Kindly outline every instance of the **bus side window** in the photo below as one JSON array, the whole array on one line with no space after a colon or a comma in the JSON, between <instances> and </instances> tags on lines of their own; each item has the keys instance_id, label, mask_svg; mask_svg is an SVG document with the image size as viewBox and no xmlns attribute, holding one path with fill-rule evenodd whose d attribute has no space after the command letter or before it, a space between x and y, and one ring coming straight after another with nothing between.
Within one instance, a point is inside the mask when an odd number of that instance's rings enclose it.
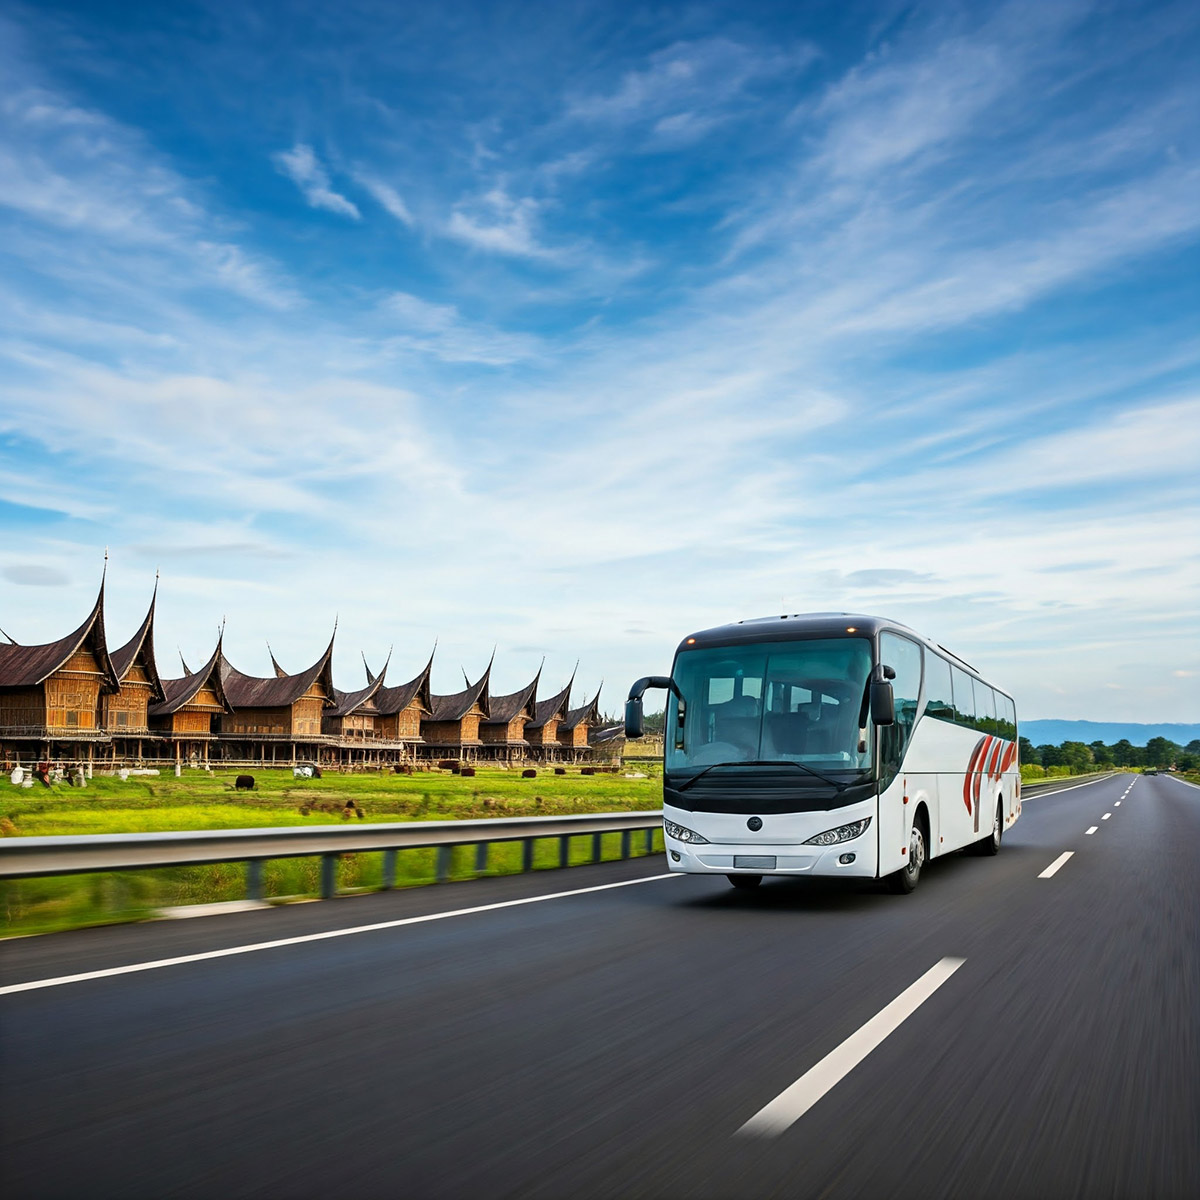
<instances>
[{"instance_id":1,"label":"bus side window","mask_svg":"<svg viewBox=\"0 0 1200 1200\"><path fill-rule=\"evenodd\" d=\"M936 654L927 651L925 657L925 688L926 700L925 715L947 721L955 720L952 689L950 664Z\"/></svg>"},{"instance_id":2,"label":"bus side window","mask_svg":"<svg viewBox=\"0 0 1200 1200\"><path fill-rule=\"evenodd\" d=\"M998 709L998 717L1000 724L1000 736L1010 741L1015 741L1016 735L1015 707L1013 701L1004 694L997 692L996 697Z\"/></svg>"},{"instance_id":3,"label":"bus side window","mask_svg":"<svg viewBox=\"0 0 1200 1200\"><path fill-rule=\"evenodd\" d=\"M972 679L968 674L956 666L952 666L953 686L953 696L956 722L961 725L974 728L976 723L976 713Z\"/></svg>"},{"instance_id":4,"label":"bus side window","mask_svg":"<svg viewBox=\"0 0 1200 1200\"><path fill-rule=\"evenodd\" d=\"M976 722L976 728L981 732L994 735L998 733L996 701L995 692L987 685L975 680L974 685L977 705Z\"/></svg>"}]
</instances>

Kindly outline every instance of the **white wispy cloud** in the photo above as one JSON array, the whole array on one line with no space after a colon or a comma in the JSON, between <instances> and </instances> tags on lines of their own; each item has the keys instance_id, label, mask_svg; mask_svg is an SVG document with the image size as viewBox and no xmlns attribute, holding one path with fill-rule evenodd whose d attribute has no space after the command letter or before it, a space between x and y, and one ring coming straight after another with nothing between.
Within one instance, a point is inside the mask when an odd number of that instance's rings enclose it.
<instances>
[{"instance_id":1,"label":"white wispy cloud","mask_svg":"<svg viewBox=\"0 0 1200 1200\"><path fill-rule=\"evenodd\" d=\"M540 204L531 197L512 198L503 187L496 186L475 200L455 209L445 227L445 234L478 250L510 256L544 260L552 260L558 256L556 251L542 244L538 239L536 227Z\"/></svg>"},{"instance_id":2,"label":"white wispy cloud","mask_svg":"<svg viewBox=\"0 0 1200 1200\"><path fill-rule=\"evenodd\" d=\"M367 191L381 207L397 220L410 228L416 226L416 221L400 193L388 183L367 172L357 171L354 174L355 181Z\"/></svg>"},{"instance_id":3,"label":"white wispy cloud","mask_svg":"<svg viewBox=\"0 0 1200 1200\"><path fill-rule=\"evenodd\" d=\"M304 143L297 142L290 150L279 151L272 155L272 160L278 170L296 185L310 206L328 211L357 220L362 216L356 205L344 196L333 190L327 170L317 157L312 147Z\"/></svg>"}]
</instances>

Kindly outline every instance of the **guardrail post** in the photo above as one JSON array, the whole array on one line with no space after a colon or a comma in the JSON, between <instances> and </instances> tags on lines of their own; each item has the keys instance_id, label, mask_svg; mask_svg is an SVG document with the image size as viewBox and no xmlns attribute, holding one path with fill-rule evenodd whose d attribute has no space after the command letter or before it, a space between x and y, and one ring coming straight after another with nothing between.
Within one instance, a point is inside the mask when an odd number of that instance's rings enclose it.
<instances>
[{"instance_id":1,"label":"guardrail post","mask_svg":"<svg viewBox=\"0 0 1200 1200\"><path fill-rule=\"evenodd\" d=\"M592 842L591 859L593 863L600 863L602 856L602 836L599 832L592 835Z\"/></svg>"},{"instance_id":2,"label":"guardrail post","mask_svg":"<svg viewBox=\"0 0 1200 1200\"><path fill-rule=\"evenodd\" d=\"M569 866L569 851L570 839L569 835L564 835L559 837L559 864L560 868L565 868Z\"/></svg>"},{"instance_id":3,"label":"guardrail post","mask_svg":"<svg viewBox=\"0 0 1200 1200\"><path fill-rule=\"evenodd\" d=\"M476 874L484 873L488 867L489 847L490 843L486 842L479 842L475 848L475 856L474 869Z\"/></svg>"},{"instance_id":4,"label":"guardrail post","mask_svg":"<svg viewBox=\"0 0 1200 1200\"><path fill-rule=\"evenodd\" d=\"M630 857L631 847L631 830L623 830L621 833L621 859L627 859Z\"/></svg>"},{"instance_id":5,"label":"guardrail post","mask_svg":"<svg viewBox=\"0 0 1200 1200\"><path fill-rule=\"evenodd\" d=\"M264 897L264 884L263 880L264 866L263 859L251 859L246 862L246 891L248 900L261 901Z\"/></svg>"},{"instance_id":6,"label":"guardrail post","mask_svg":"<svg viewBox=\"0 0 1200 1200\"><path fill-rule=\"evenodd\" d=\"M382 886L385 891L395 888L398 852L394 849L384 851L382 870Z\"/></svg>"},{"instance_id":7,"label":"guardrail post","mask_svg":"<svg viewBox=\"0 0 1200 1200\"><path fill-rule=\"evenodd\" d=\"M321 855L320 878L320 898L326 900L334 898L336 891L336 872L338 855L330 853Z\"/></svg>"},{"instance_id":8,"label":"guardrail post","mask_svg":"<svg viewBox=\"0 0 1200 1200\"><path fill-rule=\"evenodd\" d=\"M534 843L532 838L525 838L522 843L522 871L527 872L531 871L533 867L533 853Z\"/></svg>"},{"instance_id":9,"label":"guardrail post","mask_svg":"<svg viewBox=\"0 0 1200 1200\"><path fill-rule=\"evenodd\" d=\"M653 853L654 828L650 827L645 830L645 854L649 855Z\"/></svg>"},{"instance_id":10,"label":"guardrail post","mask_svg":"<svg viewBox=\"0 0 1200 1200\"><path fill-rule=\"evenodd\" d=\"M444 884L449 878L451 865L452 845L442 845L437 848L436 871L436 881Z\"/></svg>"}]
</instances>

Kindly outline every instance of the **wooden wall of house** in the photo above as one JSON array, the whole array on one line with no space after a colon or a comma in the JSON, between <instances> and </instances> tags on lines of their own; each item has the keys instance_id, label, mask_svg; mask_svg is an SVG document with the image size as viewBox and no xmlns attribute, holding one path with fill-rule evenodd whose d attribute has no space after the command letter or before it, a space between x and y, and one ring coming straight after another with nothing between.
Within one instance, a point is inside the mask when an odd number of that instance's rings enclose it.
<instances>
[{"instance_id":1,"label":"wooden wall of house","mask_svg":"<svg viewBox=\"0 0 1200 1200\"><path fill-rule=\"evenodd\" d=\"M558 746L557 735L559 723L559 718L550 718L540 727L533 729L526 729L525 736L531 746Z\"/></svg>"},{"instance_id":2,"label":"wooden wall of house","mask_svg":"<svg viewBox=\"0 0 1200 1200\"><path fill-rule=\"evenodd\" d=\"M422 720L423 710L419 701L412 701L402 712L376 717L376 735L382 739L395 741L408 740L419 740L422 736Z\"/></svg>"},{"instance_id":3,"label":"wooden wall of house","mask_svg":"<svg viewBox=\"0 0 1200 1200\"><path fill-rule=\"evenodd\" d=\"M152 686L140 663L135 663L122 682L119 693L102 696L102 727L106 730L119 733L145 731L148 727L147 709L151 698Z\"/></svg>"},{"instance_id":4,"label":"wooden wall of house","mask_svg":"<svg viewBox=\"0 0 1200 1200\"><path fill-rule=\"evenodd\" d=\"M370 740L380 736L377 722L384 720L371 713L353 713L342 717L324 718L323 727L326 733L331 736Z\"/></svg>"},{"instance_id":5,"label":"wooden wall of house","mask_svg":"<svg viewBox=\"0 0 1200 1200\"><path fill-rule=\"evenodd\" d=\"M564 729L557 740L560 745L571 748L585 748L588 744L588 725L582 721L572 729Z\"/></svg>"},{"instance_id":6,"label":"wooden wall of house","mask_svg":"<svg viewBox=\"0 0 1200 1200\"><path fill-rule=\"evenodd\" d=\"M45 681L46 725L51 728L82 729L96 730L100 705L101 672L93 654L85 648L74 653L64 666Z\"/></svg>"},{"instance_id":7,"label":"wooden wall of house","mask_svg":"<svg viewBox=\"0 0 1200 1200\"><path fill-rule=\"evenodd\" d=\"M289 732L298 737L320 735L322 716L324 709L323 688L314 696L314 689L310 688L308 692L291 706L292 717Z\"/></svg>"},{"instance_id":8,"label":"wooden wall of house","mask_svg":"<svg viewBox=\"0 0 1200 1200\"><path fill-rule=\"evenodd\" d=\"M46 717L45 695L41 685L33 687L23 688L8 688L0 690L0 731L40 729L45 727Z\"/></svg>"},{"instance_id":9,"label":"wooden wall of house","mask_svg":"<svg viewBox=\"0 0 1200 1200\"><path fill-rule=\"evenodd\" d=\"M285 736L292 734L292 706L272 708L244 708L222 716L220 730L223 735L248 735L261 734Z\"/></svg>"},{"instance_id":10,"label":"wooden wall of house","mask_svg":"<svg viewBox=\"0 0 1200 1200\"><path fill-rule=\"evenodd\" d=\"M522 714L505 724L479 724L479 738L485 744L505 744L513 742L520 742L524 740L524 730L529 718Z\"/></svg>"},{"instance_id":11,"label":"wooden wall of house","mask_svg":"<svg viewBox=\"0 0 1200 1200\"><path fill-rule=\"evenodd\" d=\"M169 732L175 735L210 735L212 731L212 711L194 708L190 706L186 706L173 714L169 720Z\"/></svg>"},{"instance_id":12,"label":"wooden wall of house","mask_svg":"<svg viewBox=\"0 0 1200 1200\"><path fill-rule=\"evenodd\" d=\"M462 743L462 722L456 721L449 721L439 722L427 721L421 723L421 735L428 745L457 745Z\"/></svg>"}]
</instances>

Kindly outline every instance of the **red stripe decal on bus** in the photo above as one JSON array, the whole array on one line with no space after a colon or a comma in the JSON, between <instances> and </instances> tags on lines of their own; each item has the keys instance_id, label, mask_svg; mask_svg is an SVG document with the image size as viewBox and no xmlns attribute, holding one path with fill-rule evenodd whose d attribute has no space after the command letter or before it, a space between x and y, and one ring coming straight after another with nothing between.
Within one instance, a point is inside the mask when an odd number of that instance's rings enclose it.
<instances>
[{"instance_id":1,"label":"red stripe decal on bus","mask_svg":"<svg viewBox=\"0 0 1200 1200\"><path fill-rule=\"evenodd\" d=\"M975 746L970 757L966 770L963 787L963 799L968 813L972 813L972 801L971 797L972 777L979 759L988 739L986 737L980 739Z\"/></svg>"},{"instance_id":2,"label":"red stripe decal on bus","mask_svg":"<svg viewBox=\"0 0 1200 1200\"><path fill-rule=\"evenodd\" d=\"M994 779L999 776L998 763L1004 744L1001 740L997 739L993 747L987 764L986 773L988 777Z\"/></svg>"},{"instance_id":3,"label":"red stripe decal on bus","mask_svg":"<svg viewBox=\"0 0 1200 1200\"><path fill-rule=\"evenodd\" d=\"M1017 747L1016 742L1010 742L1008 745L1003 757L1000 768L1001 774L1008 771L1012 765L1016 755Z\"/></svg>"}]
</instances>

